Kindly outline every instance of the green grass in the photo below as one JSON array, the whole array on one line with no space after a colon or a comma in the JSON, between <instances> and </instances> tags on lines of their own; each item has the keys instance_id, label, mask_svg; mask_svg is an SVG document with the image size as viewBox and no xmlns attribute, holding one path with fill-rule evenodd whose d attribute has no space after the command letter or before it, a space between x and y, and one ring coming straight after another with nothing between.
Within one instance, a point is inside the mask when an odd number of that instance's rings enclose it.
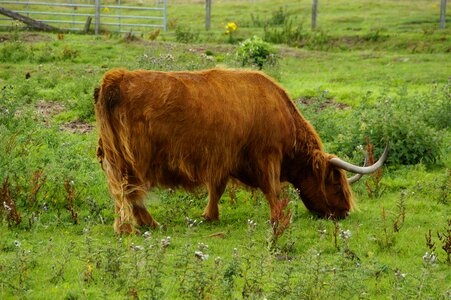
<instances>
[{"instance_id":1,"label":"green grass","mask_svg":"<svg viewBox=\"0 0 451 300\"><path fill-rule=\"evenodd\" d=\"M199 222L207 199L204 190L196 195L157 189L148 196L146 205L162 226L146 237L141 234L119 237L113 234L113 202L108 193L105 176L95 158L96 130L85 133L67 131L70 122L76 121L85 126L94 124L92 92L105 71L115 67L177 70L241 66L234 59L235 45L229 44L223 32L226 21L238 22L237 40L263 34L263 28L251 25L250 11L266 20L285 3L289 16L296 15L308 30L310 3L224 1L213 5L212 33L206 34L202 28L203 5L183 3L169 8L182 27L189 18L196 21L188 25L200 33L198 43L176 44L173 29L151 42L144 36L130 41L119 35L85 36L66 33L62 41L54 34L40 34L17 31L0 33L6 40L0 44L0 198L10 194L20 214L20 225L16 223L1 202L0 212L0 299L71 299L122 298L185 299L197 298L226 299L252 297L258 299L394 298L449 299L451 278L444 244L437 235L449 232L450 135L446 112L449 107L449 30L436 30L437 8L429 1L348 1L320 2L319 29L329 35L326 48L297 48L278 45L279 64L263 68L285 87L292 98L313 99L310 105L298 104L306 117L315 125L327 148L356 162L363 159L354 146L365 143L365 136L376 137L385 130L395 136L392 158L407 149L418 151L438 147L442 156L410 165L392 161L384 170L378 197L369 195L366 178L352 187L358 208L347 219L337 222L316 219L288 189L293 220L288 230L274 244L271 227L268 223L269 208L262 195L239 189L236 204L231 204L227 191L220 203L221 222L189 226L185 218ZM373 41L361 41L362 36L378 32L389 37ZM345 109L321 106L326 101L346 103ZM433 251L439 259L432 263L422 256ZM390 109L380 111L389 96L393 102ZM171 244L164 248L160 243L169 236ZM403 145L402 141L416 141L419 145ZM433 245L425 243L430 230ZM376 123L388 117L386 126ZM44 114L36 112L44 107Z\"/></svg>"}]
</instances>

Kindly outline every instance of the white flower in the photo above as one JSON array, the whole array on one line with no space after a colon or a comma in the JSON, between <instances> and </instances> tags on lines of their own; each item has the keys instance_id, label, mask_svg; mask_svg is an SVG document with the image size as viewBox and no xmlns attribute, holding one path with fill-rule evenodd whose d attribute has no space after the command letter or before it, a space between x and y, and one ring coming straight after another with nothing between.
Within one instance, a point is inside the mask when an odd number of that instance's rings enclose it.
<instances>
[{"instance_id":1,"label":"white flower","mask_svg":"<svg viewBox=\"0 0 451 300\"><path fill-rule=\"evenodd\" d=\"M207 249L208 249L208 245L207 245L203 243L199 243L198 245L198 249L201 251L203 251Z\"/></svg>"},{"instance_id":2,"label":"white flower","mask_svg":"<svg viewBox=\"0 0 451 300\"><path fill-rule=\"evenodd\" d=\"M21 242L17 240L16 241L15 239L14 244L16 247L21 247Z\"/></svg>"},{"instance_id":3,"label":"white flower","mask_svg":"<svg viewBox=\"0 0 451 300\"><path fill-rule=\"evenodd\" d=\"M434 264L437 262L437 257L435 253L433 252L430 253L426 252L423 256L422 258L425 263L433 265Z\"/></svg>"},{"instance_id":4,"label":"white flower","mask_svg":"<svg viewBox=\"0 0 451 300\"><path fill-rule=\"evenodd\" d=\"M132 244L131 247L133 250L138 251L144 250L144 247L142 246Z\"/></svg>"},{"instance_id":5,"label":"white flower","mask_svg":"<svg viewBox=\"0 0 451 300\"><path fill-rule=\"evenodd\" d=\"M206 260L210 257L209 256L208 254L205 254L201 251L195 251L195 253L194 253L196 258L200 259L202 261Z\"/></svg>"},{"instance_id":6,"label":"white flower","mask_svg":"<svg viewBox=\"0 0 451 300\"><path fill-rule=\"evenodd\" d=\"M10 211L11 211L11 207L10 207L6 204L6 200L5 202L4 200L3 205L5 209L5 210Z\"/></svg>"},{"instance_id":7,"label":"white flower","mask_svg":"<svg viewBox=\"0 0 451 300\"><path fill-rule=\"evenodd\" d=\"M400 273L402 272L398 269L396 269L395 272L395 276L397 276L399 278L403 278L403 279L405 278L407 274L405 273Z\"/></svg>"},{"instance_id":8,"label":"white flower","mask_svg":"<svg viewBox=\"0 0 451 300\"><path fill-rule=\"evenodd\" d=\"M167 238L161 240L161 245L163 249L167 248L170 244L171 237L169 236L165 237Z\"/></svg>"},{"instance_id":9,"label":"white flower","mask_svg":"<svg viewBox=\"0 0 451 300\"><path fill-rule=\"evenodd\" d=\"M345 240L349 239L351 237L351 233L350 230L348 230L342 231L341 229L340 233L340 237Z\"/></svg>"}]
</instances>

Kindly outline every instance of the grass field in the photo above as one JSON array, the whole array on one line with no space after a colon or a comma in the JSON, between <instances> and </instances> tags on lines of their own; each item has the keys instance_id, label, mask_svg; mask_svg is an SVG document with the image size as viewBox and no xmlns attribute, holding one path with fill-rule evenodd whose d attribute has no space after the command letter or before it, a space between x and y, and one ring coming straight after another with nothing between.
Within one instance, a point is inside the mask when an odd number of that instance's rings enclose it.
<instances>
[{"instance_id":1,"label":"grass field","mask_svg":"<svg viewBox=\"0 0 451 300\"><path fill-rule=\"evenodd\" d=\"M265 299L387 299L448 299L451 295L450 256L450 125L451 105L449 79L451 75L449 29L438 30L438 1L341 1L320 1L319 28L314 34L309 29L310 1L222 1L214 3L211 33L203 30L203 1L180 1L169 7L173 27L151 40L148 33L126 36L110 33L98 36L70 34L38 33L20 30L0 32L0 239L0 299L7 299L239 299L244 298ZM261 192L229 188L220 203L221 221L216 223L201 222L207 194L202 190L194 195L178 190L155 189L146 198L147 206L162 228L130 236L116 236L113 231L114 209L104 175L95 157L97 138L91 97L104 72L115 67L167 70L191 70L211 68L255 68L237 59L238 43L255 35L268 38L292 38L288 43L272 43L277 63L264 62L263 70L283 85L305 116L317 129L327 150L359 164L364 156L356 147L369 141L375 144L375 156L379 155L386 137L392 141L391 154L382 174L365 177L352 187L358 208L346 219L338 221L319 219L308 212L289 186L282 195L290 199L291 223L281 236L275 235L268 222L269 208ZM287 29L287 23L271 24L281 6L283 11L277 15L286 21L292 18L302 25L297 34ZM233 20L238 26L232 37L226 35L224 26Z\"/></svg>"}]
</instances>

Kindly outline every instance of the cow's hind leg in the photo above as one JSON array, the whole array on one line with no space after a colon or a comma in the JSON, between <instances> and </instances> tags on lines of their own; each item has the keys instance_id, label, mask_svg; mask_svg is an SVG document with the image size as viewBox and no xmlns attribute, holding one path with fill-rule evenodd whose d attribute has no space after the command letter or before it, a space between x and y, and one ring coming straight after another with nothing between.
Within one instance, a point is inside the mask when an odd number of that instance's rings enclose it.
<instances>
[{"instance_id":1,"label":"cow's hind leg","mask_svg":"<svg viewBox=\"0 0 451 300\"><path fill-rule=\"evenodd\" d=\"M140 195L132 201L132 208L134 217L137 224L137 225L145 227L149 227L153 229L157 228L159 225L153 218L146 208L144 204L144 195Z\"/></svg>"},{"instance_id":2,"label":"cow's hind leg","mask_svg":"<svg viewBox=\"0 0 451 300\"><path fill-rule=\"evenodd\" d=\"M220 198L224 192L227 184L227 179L225 179L218 183L208 183L207 187L208 191L208 203L204 211L203 216L207 221L215 221L219 220L219 210L218 205Z\"/></svg>"},{"instance_id":3,"label":"cow's hind leg","mask_svg":"<svg viewBox=\"0 0 451 300\"><path fill-rule=\"evenodd\" d=\"M119 234L128 233L135 233L136 230L135 226L147 226L153 228L160 226L152 217L145 207L144 202L144 198L146 191L135 185L127 185L123 184L120 190L120 193L114 193L115 199L115 205L117 217L114 226L115 232Z\"/></svg>"}]
</instances>

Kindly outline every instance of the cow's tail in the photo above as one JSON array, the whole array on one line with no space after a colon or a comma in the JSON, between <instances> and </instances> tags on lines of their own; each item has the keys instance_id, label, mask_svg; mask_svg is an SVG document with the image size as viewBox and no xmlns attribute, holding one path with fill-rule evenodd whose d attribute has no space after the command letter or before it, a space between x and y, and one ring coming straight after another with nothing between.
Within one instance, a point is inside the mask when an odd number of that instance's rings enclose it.
<instances>
[{"instance_id":1,"label":"cow's tail","mask_svg":"<svg viewBox=\"0 0 451 300\"><path fill-rule=\"evenodd\" d=\"M99 136L99 143L97 152L98 160L103 161L107 152L109 163L126 170L126 165L135 163L129 148L128 138L126 133L125 126L117 115L117 108L123 99L121 99L121 84L127 71L123 69L115 69L105 73L99 88L95 89L94 93L95 111Z\"/></svg>"}]
</instances>

